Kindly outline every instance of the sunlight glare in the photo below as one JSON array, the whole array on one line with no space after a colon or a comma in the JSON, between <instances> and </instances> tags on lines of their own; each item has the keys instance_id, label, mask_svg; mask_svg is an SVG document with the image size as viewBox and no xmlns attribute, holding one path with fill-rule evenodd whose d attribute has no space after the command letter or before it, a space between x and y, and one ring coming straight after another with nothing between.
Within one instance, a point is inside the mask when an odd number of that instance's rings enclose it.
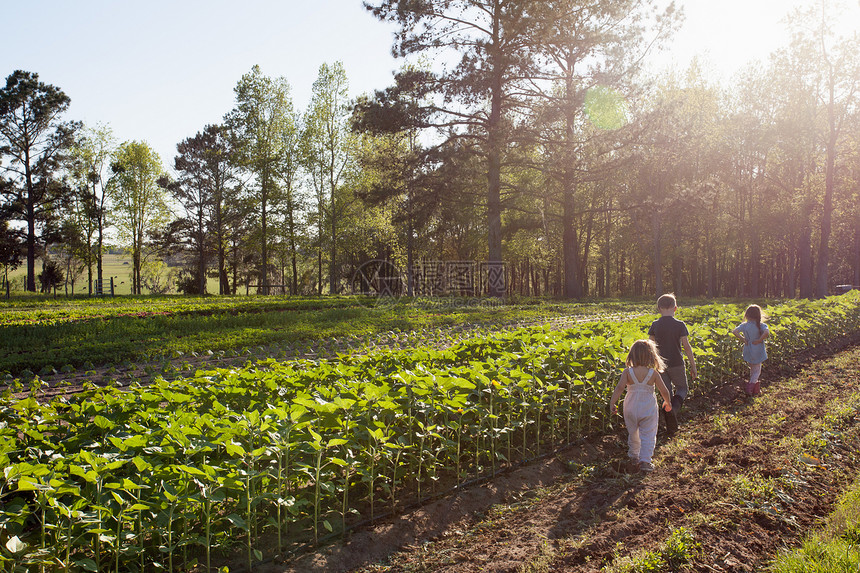
<instances>
[{"instance_id":1,"label":"sunlight glare","mask_svg":"<svg viewBox=\"0 0 860 573\"><path fill-rule=\"evenodd\" d=\"M613 130L624 126L629 121L629 106L623 95L613 89L603 86L598 86L588 90L584 104L584 110L591 123L597 128L603 130Z\"/></svg>"}]
</instances>

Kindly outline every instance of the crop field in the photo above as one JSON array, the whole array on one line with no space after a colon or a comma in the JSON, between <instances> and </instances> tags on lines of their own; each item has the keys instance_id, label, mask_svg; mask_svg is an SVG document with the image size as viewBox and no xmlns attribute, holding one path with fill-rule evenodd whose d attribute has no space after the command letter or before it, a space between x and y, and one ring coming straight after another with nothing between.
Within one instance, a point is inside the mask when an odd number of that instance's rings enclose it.
<instances>
[{"instance_id":1,"label":"crop field","mask_svg":"<svg viewBox=\"0 0 860 573\"><path fill-rule=\"evenodd\" d=\"M236 297L151 297L79 298L55 302L52 298L14 299L4 304L0 319L0 372L12 378L83 369L89 370L105 365L130 367L139 362L162 362L182 356L201 354L232 358L334 355L339 352L360 351L389 346L446 345L464 336L532 323L572 324L590 317L637 315L652 311L653 303L554 304L537 302L505 305L472 304L469 299L457 299L398 303L377 309L375 300L350 297Z\"/></svg>"},{"instance_id":2,"label":"crop field","mask_svg":"<svg viewBox=\"0 0 860 573\"><path fill-rule=\"evenodd\" d=\"M0 417L0 524L0 565L9 571L211 571L229 561L232 570L278 570L276 564L413 508L555 455L566 446L618 432L620 420L610 418L606 405L631 342L644 336L654 317L649 304L517 306L426 311L405 305L382 311L365 307L353 299L182 299L69 303L61 308L21 303L8 306L3 315L3 364L8 379ZM860 331L860 296L852 294L815 301L786 301L767 306L772 335L767 351L775 368L789 364L797 354ZM236 352L237 363L215 368L205 362L168 380L156 372L147 382L133 381L124 387L83 383L77 392L46 399L39 372L58 376L109 361L152 360L254 346L255 352ZM688 323L700 373L693 394L701 395L745 371L735 340L728 335L742 314L742 304L708 304L684 310L679 316ZM327 341L328 346L304 346L307 340ZM111 339L129 346L104 347ZM462 328L464 321L480 325L473 329Z\"/></svg>"}]
</instances>

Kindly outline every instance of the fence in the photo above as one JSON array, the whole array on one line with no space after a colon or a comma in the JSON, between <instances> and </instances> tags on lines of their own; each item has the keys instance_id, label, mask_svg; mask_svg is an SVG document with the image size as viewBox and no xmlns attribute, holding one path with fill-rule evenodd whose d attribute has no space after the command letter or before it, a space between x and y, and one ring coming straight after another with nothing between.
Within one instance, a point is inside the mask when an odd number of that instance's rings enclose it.
<instances>
[{"instance_id":1,"label":"fence","mask_svg":"<svg viewBox=\"0 0 860 573\"><path fill-rule=\"evenodd\" d=\"M109 296L115 296L115 288L114 277L110 277L109 279L94 279L91 291L94 295L99 296L104 296L108 293L105 292L105 287L108 286L109 288Z\"/></svg>"}]
</instances>

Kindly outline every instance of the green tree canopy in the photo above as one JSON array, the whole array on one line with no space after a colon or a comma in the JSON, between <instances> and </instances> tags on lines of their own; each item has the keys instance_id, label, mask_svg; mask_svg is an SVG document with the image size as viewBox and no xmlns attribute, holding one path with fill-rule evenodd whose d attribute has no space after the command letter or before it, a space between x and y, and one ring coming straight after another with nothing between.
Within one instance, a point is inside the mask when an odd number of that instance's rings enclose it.
<instances>
[{"instance_id":1,"label":"green tree canopy","mask_svg":"<svg viewBox=\"0 0 860 573\"><path fill-rule=\"evenodd\" d=\"M113 205L113 219L118 230L120 239L130 246L132 257L132 294L142 294L142 268L146 255L145 244L151 233L163 227L169 219L170 214L166 202L166 191L158 182L165 175L160 158L146 142L131 141L120 144L111 167L115 175L110 191Z\"/></svg>"},{"instance_id":2,"label":"green tree canopy","mask_svg":"<svg viewBox=\"0 0 860 573\"><path fill-rule=\"evenodd\" d=\"M16 70L6 80L5 86L0 89L0 172L7 182L3 187L3 207L11 218L23 221L26 225L27 290L36 291L35 259L37 255L38 232L55 215L54 211L68 190L59 180L59 171L67 151L73 143L73 137L80 124L61 120L71 101L60 88L41 82L37 73Z\"/></svg>"}]
</instances>

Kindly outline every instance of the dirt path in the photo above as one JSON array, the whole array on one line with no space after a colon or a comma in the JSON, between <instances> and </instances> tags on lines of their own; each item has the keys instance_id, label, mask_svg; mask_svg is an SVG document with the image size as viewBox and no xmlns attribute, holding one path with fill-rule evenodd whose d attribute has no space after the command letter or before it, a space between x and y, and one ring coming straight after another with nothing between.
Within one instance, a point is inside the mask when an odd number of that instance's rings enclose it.
<instances>
[{"instance_id":1,"label":"dirt path","mask_svg":"<svg viewBox=\"0 0 860 573\"><path fill-rule=\"evenodd\" d=\"M801 536L829 513L839 494L860 470L860 350L856 338L839 346L810 353L782 374L765 370L760 398L746 399L735 380L689 400L682 415L682 428L674 438L659 437L653 474L625 474L626 435L624 431L566 449L551 459L520 469L352 535L348 541L286 563L268 562L258 572L402 572L425 571L469 573L485 572L570 571L596 572L613 563L617 569L632 557L661 548L673 529L684 528L700 546L684 570L710 572L749 572L761 570L781 548L797 544Z\"/></svg>"}]
</instances>

